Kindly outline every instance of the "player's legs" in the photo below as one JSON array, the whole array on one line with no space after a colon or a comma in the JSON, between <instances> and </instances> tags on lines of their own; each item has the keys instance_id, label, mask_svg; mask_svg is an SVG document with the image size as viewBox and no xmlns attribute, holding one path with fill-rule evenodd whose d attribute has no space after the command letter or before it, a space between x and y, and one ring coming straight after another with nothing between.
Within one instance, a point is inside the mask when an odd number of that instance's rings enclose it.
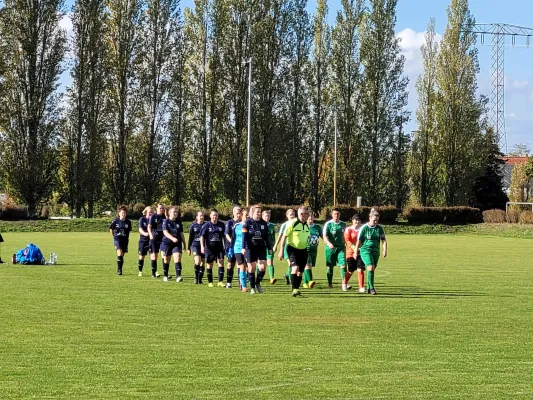
<instances>
[{"instance_id":1,"label":"player's legs","mask_svg":"<svg viewBox=\"0 0 533 400\"><path fill-rule=\"evenodd\" d=\"M115 241L115 245L117 257L117 275L122 275L122 270L124 261L124 257L125 251L124 244L119 241Z\"/></svg>"},{"instance_id":2,"label":"player's legs","mask_svg":"<svg viewBox=\"0 0 533 400\"><path fill-rule=\"evenodd\" d=\"M226 272L227 280L226 284L226 288L231 288L233 279L236 262L236 258L232 248L231 251L232 252L228 252L227 257L228 259Z\"/></svg>"},{"instance_id":3,"label":"player's legs","mask_svg":"<svg viewBox=\"0 0 533 400\"><path fill-rule=\"evenodd\" d=\"M333 287L333 273L334 267L336 263L336 248L331 249L327 246L325 249L325 254L327 273L328 287L331 288Z\"/></svg>"},{"instance_id":4,"label":"player's legs","mask_svg":"<svg viewBox=\"0 0 533 400\"><path fill-rule=\"evenodd\" d=\"M162 257L163 268L164 282L168 282L169 278L169 270L170 260L172 256L173 246L171 245L163 244L160 248L161 253Z\"/></svg>"},{"instance_id":5,"label":"player's legs","mask_svg":"<svg viewBox=\"0 0 533 400\"><path fill-rule=\"evenodd\" d=\"M379 258L379 252L377 253L369 252L365 251L361 251L361 257L366 267L367 273L367 280L368 292L371 294L376 294L374 286L374 275L377 265Z\"/></svg>"},{"instance_id":6,"label":"player's legs","mask_svg":"<svg viewBox=\"0 0 533 400\"><path fill-rule=\"evenodd\" d=\"M274 274L275 274L274 262L274 256L273 251L267 251L266 260L269 275L270 283L274 285L277 281Z\"/></svg>"},{"instance_id":7,"label":"player's legs","mask_svg":"<svg viewBox=\"0 0 533 400\"><path fill-rule=\"evenodd\" d=\"M287 244L285 244L284 249L284 260L286 260L288 265L286 275L285 273L286 284L289 285L291 284L291 279L290 281L292 271L291 264L287 250Z\"/></svg>"},{"instance_id":8,"label":"player's legs","mask_svg":"<svg viewBox=\"0 0 533 400\"><path fill-rule=\"evenodd\" d=\"M217 286L219 287L223 287L225 286L223 280L224 282L224 253L220 253L218 256L217 260L218 272L218 282Z\"/></svg>"},{"instance_id":9,"label":"player's legs","mask_svg":"<svg viewBox=\"0 0 533 400\"><path fill-rule=\"evenodd\" d=\"M139 271L138 275L141 276L143 271L144 263L145 258L149 251L149 242L147 241L139 241L138 246L138 271Z\"/></svg>"},{"instance_id":10,"label":"player's legs","mask_svg":"<svg viewBox=\"0 0 533 400\"><path fill-rule=\"evenodd\" d=\"M313 276L312 269L316 264L317 252L315 251L308 251L307 263L306 264L303 275L303 279L304 283L303 287L306 288L313 288L315 284L313 280Z\"/></svg>"},{"instance_id":11,"label":"player's legs","mask_svg":"<svg viewBox=\"0 0 533 400\"><path fill-rule=\"evenodd\" d=\"M204 268L205 258L204 260L203 254L200 251L196 252L194 257L195 267L194 265L195 271L195 284L203 284Z\"/></svg>"},{"instance_id":12,"label":"player's legs","mask_svg":"<svg viewBox=\"0 0 533 400\"><path fill-rule=\"evenodd\" d=\"M344 247L342 248L337 248L336 263L337 265L340 269L340 276L341 282L343 282L345 277L346 271L346 264L345 251Z\"/></svg>"},{"instance_id":13,"label":"player's legs","mask_svg":"<svg viewBox=\"0 0 533 400\"><path fill-rule=\"evenodd\" d=\"M173 256L174 264L176 275L176 282L181 282L183 281L182 274L182 250L181 246L176 246L176 247L173 251Z\"/></svg>"},{"instance_id":14,"label":"player's legs","mask_svg":"<svg viewBox=\"0 0 533 400\"><path fill-rule=\"evenodd\" d=\"M236 254L235 253L236 262L239 272L239 286L242 291L245 292L247 291L247 269L246 262L244 256L240 253Z\"/></svg>"},{"instance_id":15,"label":"player's legs","mask_svg":"<svg viewBox=\"0 0 533 400\"><path fill-rule=\"evenodd\" d=\"M349 287L348 283L353 274L357 269L357 266L356 261L353 257L349 257L346 261L347 266L347 270L345 274L344 278L342 282L342 289L343 291L347 291L351 286Z\"/></svg>"},{"instance_id":16,"label":"player's legs","mask_svg":"<svg viewBox=\"0 0 533 400\"><path fill-rule=\"evenodd\" d=\"M289 259L291 262L291 274L292 292L292 296L295 297L300 295L299 287L302 281L302 276L306 266L307 262L307 249L297 249L289 246L288 251L289 255Z\"/></svg>"},{"instance_id":17,"label":"player's legs","mask_svg":"<svg viewBox=\"0 0 533 400\"><path fill-rule=\"evenodd\" d=\"M248 248L245 253L245 259L247 264L248 278L251 288L250 294L255 294L256 292L256 276L255 278L257 259L257 254L256 254Z\"/></svg>"},{"instance_id":18,"label":"player's legs","mask_svg":"<svg viewBox=\"0 0 533 400\"><path fill-rule=\"evenodd\" d=\"M151 264L152 278L155 278L160 276L157 272L157 262L161 244L154 240L150 240L150 254Z\"/></svg>"},{"instance_id":19,"label":"player's legs","mask_svg":"<svg viewBox=\"0 0 533 400\"><path fill-rule=\"evenodd\" d=\"M365 286L364 282L365 278L365 266L360 256L359 254L356 261L356 263L358 274L359 293L364 293L365 291Z\"/></svg>"}]
</instances>

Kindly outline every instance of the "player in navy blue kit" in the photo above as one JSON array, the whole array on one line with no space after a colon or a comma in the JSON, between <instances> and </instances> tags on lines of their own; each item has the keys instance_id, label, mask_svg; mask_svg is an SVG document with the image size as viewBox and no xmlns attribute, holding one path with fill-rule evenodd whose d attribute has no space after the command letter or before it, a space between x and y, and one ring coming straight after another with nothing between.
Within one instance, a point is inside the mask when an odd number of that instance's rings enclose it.
<instances>
[{"instance_id":1,"label":"player in navy blue kit","mask_svg":"<svg viewBox=\"0 0 533 400\"><path fill-rule=\"evenodd\" d=\"M203 225L200 238L201 248L201 252L205 254L205 259L207 267L208 286L213 288L213 277L212 270L213 262L217 259L218 268L223 268L224 250L224 232L225 228L223 223L218 220L218 212L216 209L212 209L210 213L210 221Z\"/></svg>"},{"instance_id":2,"label":"player in navy blue kit","mask_svg":"<svg viewBox=\"0 0 533 400\"><path fill-rule=\"evenodd\" d=\"M176 274L176 282L184 281L181 275L182 269L182 263L181 263L183 248L185 244L185 240L183 232L183 226L181 220L180 221L181 214L178 208L173 206L168 210L169 217L163 221L162 227L164 236L162 240L161 250L163 257L164 280L166 283L169 279L169 265L171 257L173 257Z\"/></svg>"},{"instance_id":3,"label":"player in navy blue kit","mask_svg":"<svg viewBox=\"0 0 533 400\"><path fill-rule=\"evenodd\" d=\"M153 210L151 206L147 206L142 212L143 216L139 219L138 224L138 228L140 236L138 246L138 253L139 257L138 266L138 276L142 277L142 273L144 265L144 260L149 251L150 247L149 243L150 239L149 235L148 228L149 219L153 213Z\"/></svg>"},{"instance_id":4,"label":"player in navy blue kit","mask_svg":"<svg viewBox=\"0 0 533 400\"><path fill-rule=\"evenodd\" d=\"M233 206L233 218L228 220L225 225L225 248L227 259L227 279L226 288L231 288L234 272L234 268L236 260L233 248L233 236L234 226L240 222L242 211L241 207L238 205ZM224 286L223 281L224 270L219 270L219 281L218 286Z\"/></svg>"},{"instance_id":5,"label":"player in navy blue kit","mask_svg":"<svg viewBox=\"0 0 533 400\"><path fill-rule=\"evenodd\" d=\"M132 229L132 225L130 220L126 218L127 213L127 209L125 206L121 206L118 213L118 217L113 220L109 228L110 232L113 237L114 243L116 249L117 257L117 274L122 276L122 271L124 260L124 254L128 252L129 235Z\"/></svg>"},{"instance_id":6,"label":"player in navy blue kit","mask_svg":"<svg viewBox=\"0 0 533 400\"><path fill-rule=\"evenodd\" d=\"M189 230L188 253L190 256L192 252L194 259L194 269L195 275L194 284L203 284L202 280L204 273L204 264L205 260L204 255L201 250L200 238L202 227L204 224L204 213L201 211L197 211L195 222L192 223Z\"/></svg>"},{"instance_id":7,"label":"player in navy blue kit","mask_svg":"<svg viewBox=\"0 0 533 400\"><path fill-rule=\"evenodd\" d=\"M148 229L150 240L151 264L152 274L152 278L156 278L160 276L157 272L157 263L158 255L160 251L160 247L162 243L163 235L162 225L165 218L165 208L163 204L158 204L157 209L155 214L151 215L148 225Z\"/></svg>"},{"instance_id":8,"label":"player in navy blue kit","mask_svg":"<svg viewBox=\"0 0 533 400\"><path fill-rule=\"evenodd\" d=\"M265 274L267 250L272 250L272 245L269 240L268 229L268 224L261 218L262 212L261 206L257 205L250 209L252 217L247 219L243 225L242 231L243 233L243 251L248 268L248 276L251 288L250 294L256 294L256 288L258 293L263 293L261 282ZM255 274L257 265L258 269L257 280Z\"/></svg>"}]
</instances>

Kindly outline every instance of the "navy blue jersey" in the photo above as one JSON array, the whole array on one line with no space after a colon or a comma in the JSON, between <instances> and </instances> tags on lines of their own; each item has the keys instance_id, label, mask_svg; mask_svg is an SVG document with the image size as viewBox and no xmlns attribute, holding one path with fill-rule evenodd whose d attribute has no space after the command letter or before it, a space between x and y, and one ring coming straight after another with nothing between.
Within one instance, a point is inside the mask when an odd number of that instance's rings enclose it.
<instances>
[{"instance_id":1,"label":"navy blue jersey","mask_svg":"<svg viewBox=\"0 0 533 400\"><path fill-rule=\"evenodd\" d=\"M153 236L155 241L161 242L163 237L163 230L162 226L164 219L165 221L165 216L163 213L162 215L156 214L152 214L149 220L149 225L151 225L152 233Z\"/></svg>"},{"instance_id":2,"label":"navy blue jersey","mask_svg":"<svg viewBox=\"0 0 533 400\"><path fill-rule=\"evenodd\" d=\"M268 249L270 250L272 249L272 245L269 240L268 227L268 223L262 219L257 221L252 218L247 218L243 225L243 248L248 248L260 250Z\"/></svg>"},{"instance_id":3,"label":"navy blue jersey","mask_svg":"<svg viewBox=\"0 0 533 400\"><path fill-rule=\"evenodd\" d=\"M195 222L190 225L189 233L188 248L191 249L191 247L196 247L194 248L200 249L200 240L201 232L202 228L205 223L200 224L196 222Z\"/></svg>"},{"instance_id":4,"label":"navy blue jersey","mask_svg":"<svg viewBox=\"0 0 533 400\"><path fill-rule=\"evenodd\" d=\"M163 231L167 230L170 235L179 240L177 243L181 243L181 235L183 232L183 226L181 221L177 219L175 220L168 219L164 219L162 225L162 229ZM162 242L166 244L173 244L174 242L170 239L163 235Z\"/></svg>"},{"instance_id":5,"label":"navy blue jersey","mask_svg":"<svg viewBox=\"0 0 533 400\"><path fill-rule=\"evenodd\" d=\"M227 241L226 235L228 235L233 238L234 226L239 222L232 219L230 219L226 222L225 226L225 230L224 235L225 236L224 240L225 244L225 248L226 250L232 247L232 242Z\"/></svg>"},{"instance_id":6,"label":"navy blue jersey","mask_svg":"<svg viewBox=\"0 0 533 400\"><path fill-rule=\"evenodd\" d=\"M123 222L120 218L115 218L110 225L109 229L113 231L113 235L116 240L124 239L128 239L129 237L129 233L130 233L132 229L132 225L130 220L126 218Z\"/></svg>"},{"instance_id":7,"label":"navy blue jersey","mask_svg":"<svg viewBox=\"0 0 533 400\"><path fill-rule=\"evenodd\" d=\"M139 219L138 224L139 229L141 229L147 232L148 232L148 219L145 217L143 216ZM148 242L149 240L149 236L145 236L141 234L140 235L140 241L144 241Z\"/></svg>"},{"instance_id":8,"label":"navy blue jersey","mask_svg":"<svg viewBox=\"0 0 533 400\"><path fill-rule=\"evenodd\" d=\"M224 248L224 232L225 228L223 222L219 221L215 224L209 221L204 224L201 231L201 235L204 239L204 242L207 248L213 252L221 252Z\"/></svg>"}]
</instances>

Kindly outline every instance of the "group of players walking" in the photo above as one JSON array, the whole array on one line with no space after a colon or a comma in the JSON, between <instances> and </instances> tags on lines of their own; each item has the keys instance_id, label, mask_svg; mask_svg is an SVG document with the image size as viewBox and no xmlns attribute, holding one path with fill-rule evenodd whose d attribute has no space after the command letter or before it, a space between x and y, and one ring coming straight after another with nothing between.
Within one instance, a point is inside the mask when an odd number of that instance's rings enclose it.
<instances>
[{"instance_id":1,"label":"group of players walking","mask_svg":"<svg viewBox=\"0 0 533 400\"><path fill-rule=\"evenodd\" d=\"M376 294L374 286L374 273L380 257L380 242L383 243L383 257L387 256L387 241L376 210L371 210L368 223L361 225L360 217L356 214L352 218L350 227L341 221L339 209L333 209L330 220L326 222L323 228L314 223L314 215L305 207L301 207L296 211L290 208L286 213L287 221L281 225L277 241L274 224L270 222L271 212L257 205L244 209L239 206L232 207L233 218L224 223L219 221L217 210L211 209L207 222L202 211L198 211L189 231L189 237L186 244L179 207L173 206L167 209L160 203L154 212L152 207L146 207L138 223L140 237L138 247L138 275L142 277L145 257L150 254L152 278L160 277L157 271L158 255L161 254L163 261L163 280L167 282L172 278L169 274L171 258L174 262L176 282L182 282L182 255L185 250L194 258L194 284L202 284L206 273L209 288L214 286L213 268L216 261L218 276L217 286L231 288L233 284L234 270L238 269L239 288L246 293L250 284L250 294L263 293L262 283L268 269L270 284L276 284L274 258L279 247L278 259L287 260L288 266L285 276L286 283L292 286L292 296L299 296L302 282L305 289L315 287L312 269L316 264L320 237L324 240L328 287L332 289L334 267L339 266L343 292L351 289L350 279L357 270L359 292ZM117 254L117 274L122 275L124 255L128 250L129 234L132 230L132 223L126 216L128 210L124 206L119 209L118 217L111 223L110 228ZM226 256L227 260L226 269L223 262ZM367 276L365 289L365 269Z\"/></svg>"}]
</instances>

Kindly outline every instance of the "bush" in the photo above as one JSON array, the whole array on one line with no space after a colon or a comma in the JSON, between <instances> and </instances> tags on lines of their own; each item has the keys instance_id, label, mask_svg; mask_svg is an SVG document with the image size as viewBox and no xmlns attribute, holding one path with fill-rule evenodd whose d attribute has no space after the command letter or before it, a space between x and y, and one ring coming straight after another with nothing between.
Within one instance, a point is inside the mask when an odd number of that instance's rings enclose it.
<instances>
[{"instance_id":1,"label":"bush","mask_svg":"<svg viewBox=\"0 0 533 400\"><path fill-rule=\"evenodd\" d=\"M395 223L401 212L402 211L394 206L386 206L362 207L358 208L350 205L337 205L336 208L338 208L340 212L340 219L344 221L350 221L353 215L357 213L363 222L368 221L368 217L372 208L379 212L380 216L380 223ZM320 211L320 220L328 220L331 216L332 206L326 206Z\"/></svg>"},{"instance_id":2,"label":"bush","mask_svg":"<svg viewBox=\"0 0 533 400\"><path fill-rule=\"evenodd\" d=\"M206 210L197 203L195 202L187 202L180 205L179 208L181 212L181 220L184 221L194 221L195 218L198 211L202 211L206 212Z\"/></svg>"},{"instance_id":3,"label":"bush","mask_svg":"<svg viewBox=\"0 0 533 400\"><path fill-rule=\"evenodd\" d=\"M483 221L486 223L505 223L507 222L506 218L506 214L504 210L498 209L494 209L490 210L487 210L482 212L483 217Z\"/></svg>"},{"instance_id":4,"label":"bush","mask_svg":"<svg viewBox=\"0 0 533 400\"><path fill-rule=\"evenodd\" d=\"M143 210L147 207L144 203L138 202L139 203L135 203L131 208L130 206L128 216L130 218L139 219L141 218Z\"/></svg>"},{"instance_id":5,"label":"bush","mask_svg":"<svg viewBox=\"0 0 533 400\"><path fill-rule=\"evenodd\" d=\"M520 212L519 210L515 209L509 208L506 215L506 219L508 223L517 223L519 222Z\"/></svg>"},{"instance_id":6,"label":"bush","mask_svg":"<svg viewBox=\"0 0 533 400\"><path fill-rule=\"evenodd\" d=\"M28 212L26 206L13 204L9 202L5 202L0 205L0 219L7 220L23 220L28 218Z\"/></svg>"},{"instance_id":7,"label":"bush","mask_svg":"<svg viewBox=\"0 0 533 400\"><path fill-rule=\"evenodd\" d=\"M522 224L533 224L533 212L531 211L524 211L520 214L519 219L519 223Z\"/></svg>"},{"instance_id":8,"label":"bush","mask_svg":"<svg viewBox=\"0 0 533 400\"><path fill-rule=\"evenodd\" d=\"M404 216L410 224L426 224L430 223L437 224L461 224L480 223L484 220L481 212L478 208L464 207L409 207L404 210Z\"/></svg>"}]
</instances>

